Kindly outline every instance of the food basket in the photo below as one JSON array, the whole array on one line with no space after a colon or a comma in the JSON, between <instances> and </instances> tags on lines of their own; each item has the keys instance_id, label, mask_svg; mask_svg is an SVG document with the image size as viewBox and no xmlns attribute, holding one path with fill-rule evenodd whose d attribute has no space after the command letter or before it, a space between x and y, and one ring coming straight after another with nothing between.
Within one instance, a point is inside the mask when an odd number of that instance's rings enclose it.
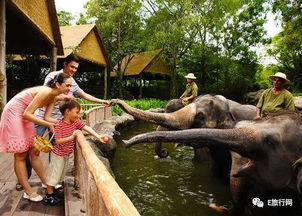
<instances>
[{"instance_id":1,"label":"food basket","mask_svg":"<svg viewBox=\"0 0 302 216\"><path fill-rule=\"evenodd\" d=\"M36 149L43 152L47 153L51 151L53 149L53 145L49 142L53 139L54 135L54 133L49 140L46 138L49 133L50 132L46 132L43 136L44 137L42 137L38 135L34 138L34 144L33 144Z\"/></svg>"}]
</instances>

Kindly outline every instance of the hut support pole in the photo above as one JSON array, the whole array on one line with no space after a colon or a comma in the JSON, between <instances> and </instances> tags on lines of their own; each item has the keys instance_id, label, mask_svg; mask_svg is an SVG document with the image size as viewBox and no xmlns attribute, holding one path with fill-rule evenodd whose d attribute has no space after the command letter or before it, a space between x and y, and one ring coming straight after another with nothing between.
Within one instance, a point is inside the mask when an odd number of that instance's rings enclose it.
<instances>
[{"instance_id":1,"label":"hut support pole","mask_svg":"<svg viewBox=\"0 0 302 216\"><path fill-rule=\"evenodd\" d=\"M0 114L2 109L6 103L7 99L7 92L6 69L5 63L6 43L6 37L5 39L6 33L6 23L5 4L6 0L0 0L0 103L1 101L0 108Z\"/></svg>"},{"instance_id":2,"label":"hut support pole","mask_svg":"<svg viewBox=\"0 0 302 216\"><path fill-rule=\"evenodd\" d=\"M139 94L138 98L142 98L143 82L142 74L140 74L140 80L139 78L140 83L139 90Z\"/></svg>"},{"instance_id":3,"label":"hut support pole","mask_svg":"<svg viewBox=\"0 0 302 216\"><path fill-rule=\"evenodd\" d=\"M56 71L57 67L57 48L55 47L53 47L51 51L50 62L50 71Z\"/></svg>"},{"instance_id":4,"label":"hut support pole","mask_svg":"<svg viewBox=\"0 0 302 216\"><path fill-rule=\"evenodd\" d=\"M107 99L108 95L107 96L108 91L107 93L108 85L108 77L107 70L108 72L107 67L106 65L104 72L104 99Z\"/></svg>"}]
</instances>

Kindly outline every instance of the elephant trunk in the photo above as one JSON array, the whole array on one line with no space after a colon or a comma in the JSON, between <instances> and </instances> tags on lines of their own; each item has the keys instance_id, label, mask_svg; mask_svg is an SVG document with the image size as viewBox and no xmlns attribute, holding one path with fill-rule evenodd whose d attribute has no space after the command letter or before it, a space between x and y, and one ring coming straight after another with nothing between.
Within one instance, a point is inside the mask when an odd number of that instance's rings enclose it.
<instances>
[{"instance_id":1,"label":"elephant trunk","mask_svg":"<svg viewBox=\"0 0 302 216\"><path fill-rule=\"evenodd\" d=\"M126 141L124 141L127 148L135 144L145 142L177 142L189 144L195 143L191 146L196 147L210 146L217 145L223 146L230 150L234 151L246 157L251 145L256 142L254 131L250 129L244 128L237 128L235 129L191 129L179 131L164 131L152 132L138 135Z\"/></svg>"},{"instance_id":2,"label":"elephant trunk","mask_svg":"<svg viewBox=\"0 0 302 216\"><path fill-rule=\"evenodd\" d=\"M119 105L124 111L138 119L157 124L167 128L176 129L184 129L188 128L188 124L190 126L194 119L189 116L194 116L192 115L187 116L189 117L184 117L184 115L180 115L175 113L177 112L171 113L156 113L148 111L144 111L130 106L128 104L121 100L115 99L116 100L112 100L112 103ZM184 112L188 113L187 111Z\"/></svg>"}]
</instances>

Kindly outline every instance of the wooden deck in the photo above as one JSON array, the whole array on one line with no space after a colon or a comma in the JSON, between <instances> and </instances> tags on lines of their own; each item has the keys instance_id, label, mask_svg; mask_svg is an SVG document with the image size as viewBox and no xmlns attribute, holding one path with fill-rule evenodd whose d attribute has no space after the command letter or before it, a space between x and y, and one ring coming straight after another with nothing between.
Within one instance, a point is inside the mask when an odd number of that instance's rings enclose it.
<instances>
[{"instance_id":1,"label":"wooden deck","mask_svg":"<svg viewBox=\"0 0 302 216\"><path fill-rule=\"evenodd\" d=\"M15 187L17 180L16 176L14 172L13 163L13 154L0 153L0 216L45 216L49 215L56 216L64 216L64 202L59 206L46 206L41 203L43 202L32 202L27 200L22 197L24 191L16 191ZM40 180L37 176L33 170L33 174L29 181L31 185L39 194L44 195L44 191L41 186ZM47 162L48 154L40 152L40 157L42 158L45 170L49 162Z\"/></svg>"}]
</instances>

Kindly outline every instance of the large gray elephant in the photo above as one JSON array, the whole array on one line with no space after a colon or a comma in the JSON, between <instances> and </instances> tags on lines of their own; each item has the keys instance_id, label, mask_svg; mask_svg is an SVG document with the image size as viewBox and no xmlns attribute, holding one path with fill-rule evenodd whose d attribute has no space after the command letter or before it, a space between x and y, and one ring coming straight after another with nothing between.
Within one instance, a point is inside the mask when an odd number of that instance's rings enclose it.
<instances>
[{"instance_id":1,"label":"large gray elephant","mask_svg":"<svg viewBox=\"0 0 302 216\"><path fill-rule=\"evenodd\" d=\"M288 194L284 195L280 191L289 193L292 198L292 194L301 194L302 190L302 172L301 159L299 159L302 155L302 113L296 112L285 112L278 113L266 119L255 121L243 121L238 123L234 129L193 129L178 131L161 131L142 134L125 141L127 148L137 143L148 142L180 142L194 147L201 146L222 146L232 151L232 167L230 185L232 195L237 206L244 205L242 202L247 195L252 190L246 190L252 188L255 193L252 197L263 195L272 194L272 191L280 195L274 199L287 198ZM295 208L300 208L299 202L293 201L294 206L290 209L283 207L273 209L265 208L270 212L277 210L272 214L275 215L301 215L301 211L295 211L288 213ZM250 215L263 215L264 210L257 208L253 208L262 213ZM253 203L250 196L246 202L250 204ZM266 208L268 204L268 200L263 200ZM253 210L249 209L250 213ZM285 214L284 210L288 212Z\"/></svg>"},{"instance_id":2,"label":"large gray elephant","mask_svg":"<svg viewBox=\"0 0 302 216\"><path fill-rule=\"evenodd\" d=\"M210 94L197 97L192 103L184 107L183 106L180 100L176 99L171 100L167 105L164 113L155 113L134 108L125 103L124 101L116 99L112 100L111 102L118 105L126 112L139 119L153 123L158 124L157 131L174 130L180 130L192 128L233 128L236 122L243 120L252 120L256 115L256 107L251 105L243 105L219 95L208 95ZM231 165L231 157L229 151L223 147L214 146L216 147L209 147L209 152L213 161L213 167L215 175L228 179L229 172ZM155 146L155 150L159 157L164 157L168 155L167 150L161 148L161 142L157 142ZM196 144L195 153L200 149Z\"/></svg>"}]
</instances>

